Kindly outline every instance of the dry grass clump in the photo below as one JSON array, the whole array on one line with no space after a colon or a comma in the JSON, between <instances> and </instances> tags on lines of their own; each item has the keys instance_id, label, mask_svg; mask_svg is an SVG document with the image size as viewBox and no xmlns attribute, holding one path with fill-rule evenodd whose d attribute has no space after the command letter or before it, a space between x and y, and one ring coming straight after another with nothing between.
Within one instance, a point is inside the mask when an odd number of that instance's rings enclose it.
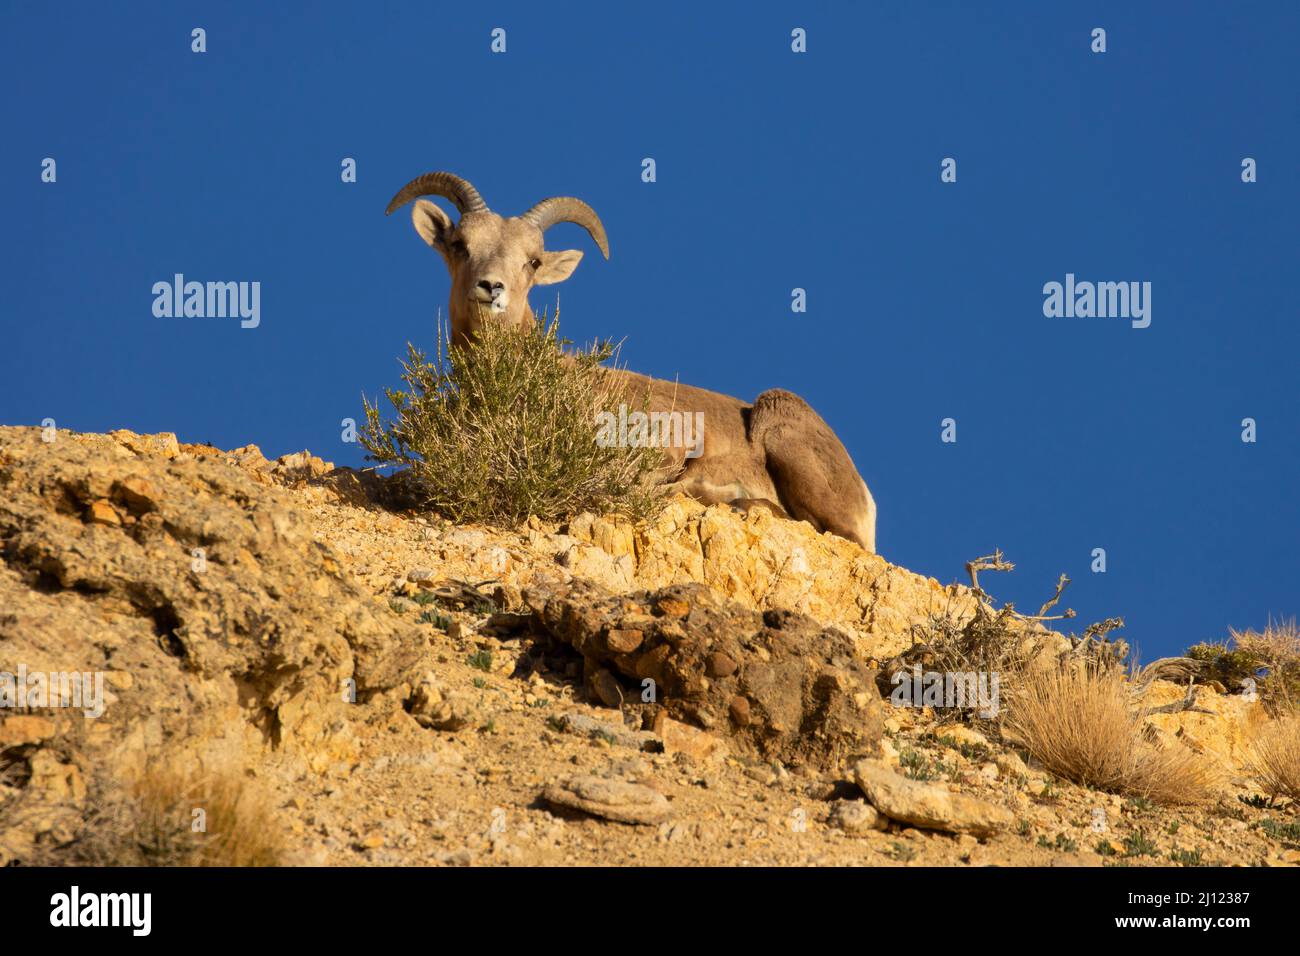
<instances>
[{"instance_id":1,"label":"dry grass clump","mask_svg":"<svg viewBox=\"0 0 1300 956\"><path fill-rule=\"evenodd\" d=\"M1133 696L1122 669L1075 662L1066 666L1020 671L1009 696L1003 731L1019 742L1052 773L1090 788L1144 798L1165 805L1201 804L1209 800L1216 780L1215 770L1206 760L1186 748L1161 746L1146 738L1143 715L1134 706Z\"/></svg>"},{"instance_id":2,"label":"dry grass clump","mask_svg":"<svg viewBox=\"0 0 1300 956\"><path fill-rule=\"evenodd\" d=\"M664 456L656 446L604 447L597 443L597 411L630 402L600 364L615 355L609 342L566 354L558 334L558 321L539 321L524 331L489 324L478 333L472 352L446 346L441 326L434 361L410 343L402 377L410 391L386 390L397 419L385 423L376 405L365 402L366 422L358 435L371 460L404 467L417 503L459 521L514 523L533 515L549 520L585 511L622 512L639 518L651 513L663 494L658 479Z\"/></svg>"},{"instance_id":3,"label":"dry grass clump","mask_svg":"<svg viewBox=\"0 0 1300 956\"><path fill-rule=\"evenodd\" d=\"M1269 721L1262 726L1254 740L1248 758L1249 767L1270 797L1285 796L1294 801L1300 801L1300 714L1290 713Z\"/></svg>"},{"instance_id":4,"label":"dry grass clump","mask_svg":"<svg viewBox=\"0 0 1300 956\"><path fill-rule=\"evenodd\" d=\"M1011 602L1000 605L979 583L980 571L1009 572L1016 567L998 551L965 564L970 578L969 598L951 589L947 604L911 627L912 646L883 665L877 685L886 693L898 673L919 664L929 671L952 674L1013 675L1039 662L1051 666L1060 638L1045 625L1049 622L1072 619L1077 615L1070 609L1052 614L1070 581L1066 575L1061 575L1055 590L1035 615L1020 613ZM1109 639L1110 632L1123 626L1123 619L1114 618L1089 626L1080 637L1069 639L1071 659L1104 668L1121 667L1130 650L1124 641ZM952 707L935 711L940 722L962 718L974 722L980 718L976 707Z\"/></svg>"},{"instance_id":5,"label":"dry grass clump","mask_svg":"<svg viewBox=\"0 0 1300 956\"><path fill-rule=\"evenodd\" d=\"M1187 655L1205 665L1203 676L1220 682L1230 692L1254 689L1270 713L1283 714L1296 711L1300 706L1300 628L1293 618L1290 622L1270 623L1262 632L1253 630L1239 631L1230 629L1230 640L1223 642L1205 642L1189 648Z\"/></svg>"},{"instance_id":6,"label":"dry grass clump","mask_svg":"<svg viewBox=\"0 0 1300 956\"><path fill-rule=\"evenodd\" d=\"M286 846L267 797L234 768L188 773L179 764L158 761L127 783L108 783L99 787L80 836L69 846L51 853L46 863L100 866L274 866L282 863Z\"/></svg>"}]
</instances>

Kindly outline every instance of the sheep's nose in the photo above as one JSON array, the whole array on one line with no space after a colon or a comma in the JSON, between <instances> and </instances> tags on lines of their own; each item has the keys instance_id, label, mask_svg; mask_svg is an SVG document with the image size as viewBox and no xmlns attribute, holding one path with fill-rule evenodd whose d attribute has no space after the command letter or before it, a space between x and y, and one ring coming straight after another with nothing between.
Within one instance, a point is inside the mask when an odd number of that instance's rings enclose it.
<instances>
[{"instance_id":1,"label":"sheep's nose","mask_svg":"<svg viewBox=\"0 0 1300 956\"><path fill-rule=\"evenodd\" d=\"M479 288L494 298L500 295L504 289L504 285L501 281L485 280L481 280L476 284Z\"/></svg>"}]
</instances>

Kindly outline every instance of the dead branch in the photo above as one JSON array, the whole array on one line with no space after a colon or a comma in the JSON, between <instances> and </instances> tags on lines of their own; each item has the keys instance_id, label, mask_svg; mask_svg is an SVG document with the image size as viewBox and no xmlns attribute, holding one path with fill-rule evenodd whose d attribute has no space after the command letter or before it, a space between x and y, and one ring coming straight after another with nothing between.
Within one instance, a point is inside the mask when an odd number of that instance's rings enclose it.
<instances>
[{"instance_id":1,"label":"dead branch","mask_svg":"<svg viewBox=\"0 0 1300 956\"><path fill-rule=\"evenodd\" d=\"M1204 667L1203 663L1187 657L1170 657L1157 660L1139 669L1134 679L1140 688L1146 688L1153 680L1162 679L1180 682L1184 680L1193 679L1201 673Z\"/></svg>"},{"instance_id":2,"label":"dead branch","mask_svg":"<svg viewBox=\"0 0 1300 956\"><path fill-rule=\"evenodd\" d=\"M993 554L974 559L966 564L966 569L970 577L972 590L984 595L978 584L977 573L982 570L1003 571L1010 571L1014 570L1015 565L1005 560L1001 550L997 548Z\"/></svg>"},{"instance_id":3,"label":"dead branch","mask_svg":"<svg viewBox=\"0 0 1300 956\"><path fill-rule=\"evenodd\" d=\"M438 602L472 607L492 604L491 598L480 589L495 581L491 580L475 583L459 579L446 579L429 590Z\"/></svg>"},{"instance_id":4,"label":"dead branch","mask_svg":"<svg viewBox=\"0 0 1300 956\"><path fill-rule=\"evenodd\" d=\"M1125 623L1123 618L1115 617L1091 625L1085 629L1083 636L1085 642L1090 638L1094 638L1100 641L1113 630L1124 627Z\"/></svg>"},{"instance_id":5,"label":"dead branch","mask_svg":"<svg viewBox=\"0 0 1300 956\"><path fill-rule=\"evenodd\" d=\"M1054 595L1047 602L1043 604L1038 613L1038 620L1046 619L1047 612L1053 608L1059 601L1065 589L1071 582L1067 575L1062 573L1059 578ZM1073 616L1073 611L1066 611L1067 616Z\"/></svg>"},{"instance_id":6,"label":"dead branch","mask_svg":"<svg viewBox=\"0 0 1300 956\"><path fill-rule=\"evenodd\" d=\"M1146 708L1140 712L1139 717L1144 718L1155 714L1170 713L1191 712L1211 714L1211 711L1196 706L1199 689L1195 684L1194 679L1189 681L1187 691L1183 700L1152 708Z\"/></svg>"}]
</instances>

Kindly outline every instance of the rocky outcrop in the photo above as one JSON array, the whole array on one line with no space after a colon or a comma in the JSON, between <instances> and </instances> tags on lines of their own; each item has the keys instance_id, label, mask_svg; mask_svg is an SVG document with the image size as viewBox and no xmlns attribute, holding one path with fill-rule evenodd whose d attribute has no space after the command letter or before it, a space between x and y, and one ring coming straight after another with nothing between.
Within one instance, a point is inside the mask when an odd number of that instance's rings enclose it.
<instances>
[{"instance_id":1,"label":"rocky outcrop","mask_svg":"<svg viewBox=\"0 0 1300 956\"><path fill-rule=\"evenodd\" d=\"M1077 839L1101 802L1120 826L1111 799L1080 789L1051 810L1038 771L997 740L882 702L876 675L939 614L958 624L974 612L970 590L913 574L805 524L677 498L649 523L582 514L560 525L531 520L519 528L465 527L403 509L401 483L330 464L306 452L269 460L253 445L229 452L164 435L47 433L31 428L0 428L0 677L11 672L101 675L103 708L36 705L24 710L0 709L0 863L51 859L44 851L74 844L106 771L121 775L159 755L235 753L239 779L259 778L313 862L351 860L359 852L376 862L461 862L479 855L509 861L591 861L593 853L649 852L656 861L723 862L746 839L772 860L803 862L811 837L785 837L787 797L812 833L822 820L840 841L817 844L833 859L903 860L894 838L916 827L960 833L961 861L988 860L962 840L1008 840L1005 801L1058 847ZM1244 764L1261 707L1205 687L1194 710L1154 714L1148 724L1164 743L1205 752L1234 769L1236 790L1256 794ZM1290 833L1280 819L1262 826L1197 817L1203 848L1228 847L1242 858L1287 861L1271 833ZM661 826L655 849L591 835L620 821ZM1142 703L1150 708L1178 701L1186 688L1156 681ZM924 758L932 783L900 777L902 755L913 768ZM1045 632L1025 637L1059 650L1064 638ZM843 800L851 776L868 800ZM1035 863L1047 852L1041 843L1024 847ZM560 817L587 835L567 839Z\"/></svg>"},{"instance_id":2,"label":"rocky outcrop","mask_svg":"<svg viewBox=\"0 0 1300 956\"><path fill-rule=\"evenodd\" d=\"M7 432L0 443L0 539L3 543L4 616L0 618L0 640L31 669L69 668L121 670L130 661L134 673L164 672L170 681L178 670L206 682L228 677L256 690L262 713L258 722L272 738L302 737L313 699L342 700L351 680L359 697L395 685L415 659L416 636L377 611L373 598L351 581L327 546L317 542L291 500L276 489L258 488L240 471L178 454L165 461L141 459L124 450L105 457L89 443L61 440L45 445L35 432ZM69 648L76 647L81 660L68 660Z\"/></svg>"},{"instance_id":3,"label":"rocky outcrop","mask_svg":"<svg viewBox=\"0 0 1300 956\"><path fill-rule=\"evenodd\" d=\"M757 756L795 765L835 766L846 757L876 751L884 708L875 687L875 672L863 663L850 636L792 611L757 612L724 599L702 584L678 585L655 591L616 595L592 584L574 584L561 588L533 588L524 593L538 628L582 654L585 680L591 694L611 707L642 711L648 728L661 711L678 721L734 738L740 748Z\"/></svg>"},{"instance_id":4,"label":"rocky outcrop","mask_svg":"<svg viewBox=\"0 0 1300 956\"><path fill-rule=\"evenodd\" d=\"M654 521L639 525L613 517L579 515L556 533L531 532L531 545L555 553L567 571L617 591L698 582L744 607L793 610L861 637L863 650L881 661L901 652L910 643L912 626L934 613L949 613L959 619L973 613L973 598L964 586L949 586L902 569L842 538L816 532L809 524L777 518L761 507L742 513L727 506L705 506L689 498L675 497Z\"/></svg>"},{"instance_id":5,"label":"rocky outcrop","mask_svg":"<svg viewBox=\"0 0 1300 956\"><path fill-rule=\"evenodd\" d=\"M807 523L778 518L762 507L743 512L725 505L706 506L688 497L676 496L650 521L636 522L618 516L582 514L560 524L531 519L518 530L432 523L407 527L374 513L370 523L397 539L408 535L421 553L437 557L439 576L498 580L521 589L533 583L582 579L616 592L698 582L743 607L794 610L859 637L861 650L877 660L887 660L910 645L913 625L936 613L961 621L973 614L974 600L968 588L915 574L834 535L818 533ZM227 453L208 445L180 445L172 435L146 436L121 431L110 436L77 436L77 440L115 446L126 441L137 454L203 458L239 468L260 484L291 487L309 500L383 513L403 506L407 498L401 477L381 478L375 472L338 468L304 451L269 461L253 444Z\"/></svg>"},{"instance_id":6,"label":"rocky outcrop","mask_svg":"<svg viewBox=\"0 0 1300 956\"><path fill-rule=\"evenodd\" d=\"M1220 694L1212 686L1198 685L1194 708L1172 712L1151 714L1146 720L1165 743L1185 746L1204 755L1231 777L1244 778L1250 760L1253 743L1267 716L1265 708L1256 700L1252 700L1240 694ZM1143 707L1153 709L1174 704L1185 699L1186 688L1170 681L1158 680L1150 685L1142 701Z\"/></svg>"},{"instance_id":7,"label":"rocky outcrop","mask_svg":"<svg viewBox=\"0 0 1300 956\"><path fill-rule=\"evenodd\" d=\"M91 765L130 765L169 741L203 742L230 736L236 745L299 750L320 766L356 751L347 715L349 704L402 683L423 646L417 629L391 615L349 577L329 548L318 542L285 491L257 484L242 470L183 453L173 439L75 440L62 433L46 443L37 429L1 429L0 440L0 670L27 674L103 674L103 715L86 715L93 707L50 710L50 728L33 733L30 716L9 716L0 727L7 762L17 761L19 778L42 771L74 782L48 790L51 806L75 802ZM59 813L28 808L34 826L10 837L9 856L58 823ZM56 727L62 742L46 750L37 739Z\"/></svg>"}]
</instances>

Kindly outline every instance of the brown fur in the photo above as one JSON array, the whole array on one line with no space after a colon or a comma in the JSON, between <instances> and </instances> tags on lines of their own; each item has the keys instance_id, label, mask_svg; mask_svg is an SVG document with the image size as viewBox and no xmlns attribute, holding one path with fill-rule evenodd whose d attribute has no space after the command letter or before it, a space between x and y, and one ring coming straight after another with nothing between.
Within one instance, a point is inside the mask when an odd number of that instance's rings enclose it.
<instances>
[{"instance_id":1,"label":"brown fur","mask_svg":"<svg viewBox=\"0 0 1300 956\"><path fill-rule=\"evenodd\" d=\"M704 412L704 452L697 458L687 458L684 449L668 447L674 488L707 503L772 502L787 516L854 541L870 551L875 551L875 504L848 453L835 434L803 399L781 388L762 392L752 405L720 393L624 371L614 373L627 379L629 404L635 407L644 395L647 409Z\"/></svg>"},{"instance_id":2,"label":"brown fur","mask_svg":"<svg viewBox=\"0 0 1300 956\"><path fill-rule=\"evenodd\" d=\"M610 372L626 383L628 407L658 411L703 412L703 453L689 459L684 448L667 448L670 486L708 504L767 505L775 511L853 541L875 552L876 505L842 443L812 408L798 396L778 388L761 393L752 405L732 397L691 386L619 370ZM543 249L541 229L518 217L506 218L485 210L466 213L458 224L431 202L421 199L411 210L416 232L444 258L451 275L450 310L453 344L472 345L474 333L487 320L520 327L535 320L526 297L533 286L563 281L573 272L583 254L576 250L553 252Z\"/></svg>"}]
</instances>

